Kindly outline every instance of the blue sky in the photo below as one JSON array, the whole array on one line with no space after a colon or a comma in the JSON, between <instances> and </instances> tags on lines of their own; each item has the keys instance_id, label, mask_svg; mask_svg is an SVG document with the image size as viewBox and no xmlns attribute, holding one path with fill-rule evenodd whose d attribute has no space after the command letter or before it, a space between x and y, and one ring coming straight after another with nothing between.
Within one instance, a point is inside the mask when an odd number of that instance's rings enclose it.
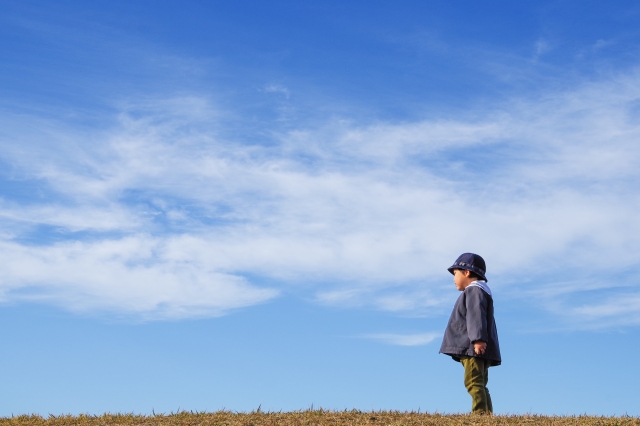
<instances>
[{"instance_id":1,"label":"blue sky","mask_svg":"<svg viewBox=\"0 0 640 426\"><path fill-rule=\"evenodd\" d=\"M470 408L459 365L436 352L457 292L446 269L461 252L476 251L487 260L504 362L491 371L490 386L498 413L639 415L636 398L640 387L630 356L639 350L640 194L640 6L627 2L544 1L540 2L252 2L76 2L1 1L0 6L0 307L3 415L37 413L169 412L179 410L293 410L311 407L465 412Z\"/></svg>"}]
</instances>

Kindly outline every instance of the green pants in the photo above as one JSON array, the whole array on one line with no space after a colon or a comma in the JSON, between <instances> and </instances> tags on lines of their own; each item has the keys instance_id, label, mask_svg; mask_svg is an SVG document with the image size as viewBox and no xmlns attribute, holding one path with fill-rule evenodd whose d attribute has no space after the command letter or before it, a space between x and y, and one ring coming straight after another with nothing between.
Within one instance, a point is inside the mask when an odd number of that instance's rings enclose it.
<instances>
[{"instance_id":1,"label":"green pants","mask_svg":"<svg viewBox=\"0 0 640 426\"><path fill-rule=\"evenodd\" d=\"M487 387L488 379L488 372L490 361L480 358L465 356L461 356L460 360L463 365L465 370L464 375L464 383L466 388L472 399L472 413L493 413L491 398Z\"/></svg>"}]
</instances>

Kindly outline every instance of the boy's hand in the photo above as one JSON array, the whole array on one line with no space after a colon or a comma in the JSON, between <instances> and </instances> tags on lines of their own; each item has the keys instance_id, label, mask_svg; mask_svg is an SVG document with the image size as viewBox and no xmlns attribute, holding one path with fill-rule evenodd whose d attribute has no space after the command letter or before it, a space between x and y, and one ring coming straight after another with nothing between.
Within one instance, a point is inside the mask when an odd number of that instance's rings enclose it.
<instances>
[{"instance_id":1,"label":"boy's hand","mask_svg":"<svg viewBox=\"0 0 640 426\"><path fill-rule=\"evenodd\" d=\"M481 355L485 353L487 345L487 344L488 343L479 341L479 342L474 343L474 350L477 355Z\"/></svg>"}]
</instances>

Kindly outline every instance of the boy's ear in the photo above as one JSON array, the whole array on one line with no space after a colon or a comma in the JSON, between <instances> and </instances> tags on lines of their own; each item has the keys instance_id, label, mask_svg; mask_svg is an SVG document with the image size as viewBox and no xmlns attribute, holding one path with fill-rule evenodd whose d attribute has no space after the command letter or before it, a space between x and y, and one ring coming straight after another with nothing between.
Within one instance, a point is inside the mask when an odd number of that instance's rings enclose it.
<instances>
[{"instance_id":1,"label":"boy's ear","mask_svg":"<svg viewBox=\"0 0 640 426\"><path fill-rule=\"evenodd\" d=\"M463 272L465 276L465 277L469 278L471 275L471 271L469 270L463 270Z\"/></svg>"}]
</instances>

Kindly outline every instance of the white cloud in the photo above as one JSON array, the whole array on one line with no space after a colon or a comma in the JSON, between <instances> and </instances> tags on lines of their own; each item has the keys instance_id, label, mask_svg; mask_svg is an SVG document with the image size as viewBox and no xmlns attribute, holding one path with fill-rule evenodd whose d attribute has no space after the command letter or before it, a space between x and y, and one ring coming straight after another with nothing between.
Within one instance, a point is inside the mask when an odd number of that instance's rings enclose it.
<instances>
[{"instance_id":1,"label":"white cloud","mask_svg":"<svg viewBox=\"0 0 640 426\"><path fill-rule=\"evenodd\" d=\"M407 334L383 334L372 334L361 336L364 338L375 340L387 344L399 346L418 346L427 345L442 335L438 333Z\"/></svg>"},{"instance_id":2,"label":"white cloud","mask_svg":"<svg viewBox=\"0 0 640 426\"><path fill-rule=\"evenodd\" d=\"M0 266L4 272L0 283L4 300L29 300L46 301L62 305L68 309L81 312L104 311L128 312L155 318L173 318L220 315L231 309L264 302L278 295L277 290L256 288L239 276L217 272L208 265L174 258L175 252L168 250L166 246L170 241L137 235L116 240L104 240L93 243L79 242L61 243L45 247L35 247L6 242L0 244Z\"/></svg>"},{"instance_id":3,"label":"white cloud","mask_svg":"<svg viewBox=\"0 0 640 426\"><path fill-rule=\"evenodd\" d=\"M10 223L22 223L26 225L46 225L63 228L71 232L89 229L100 231L116 230L120 231L135 230L140 224L139 212L133 211L117 204L112 204L99 206L89 205L82 205L70 206L59 203L46 205L30 206L25 206L14 203L7 203L0 199L0 219Z\"/></svg>"},{"instance_id":4,"label":"white cloud","mask_svg":"<svg viewBox=\"0 0 640 426\"><path fill-rule=\"evenodd\" d=\"M305 286L322 303L358 306L365 304L393 312L435 308L450 298L450 279L443 269L462 251L477 251L487 259L492 287L514 285L513 270L526 270L533 278L571 271L584 274L639 266L640 228L636 219L640 198L637 190L640 158L639 75L634 73L533 100L516 100L489 111L469 111L470 118L362 125L334 119L317 126L277 133L266 145L238 139L219 129L220 111L198 97L125 106L116 127L99 131L66 127L59 123L22 116L3 119L0 158L13 169L5 180L22 179L49 191L48 197L20 200L5 196L0 206L1 219L16 232L2 236L4 254L17 266L2 284L6 301L18 297L45 297L76 309L101 307L139 313L168 312L173 315L214 312L269 300L278 290L259 289L260 279L250 283L243 276L261 277L287 285ZM67 229L66 243L21 243L37 224ZM127 246L128 257L102 257L103 246ZM152 253L138 261L136 250ZM85 271L102 269L97 277Z\"/></svg>"}]
</instances>

